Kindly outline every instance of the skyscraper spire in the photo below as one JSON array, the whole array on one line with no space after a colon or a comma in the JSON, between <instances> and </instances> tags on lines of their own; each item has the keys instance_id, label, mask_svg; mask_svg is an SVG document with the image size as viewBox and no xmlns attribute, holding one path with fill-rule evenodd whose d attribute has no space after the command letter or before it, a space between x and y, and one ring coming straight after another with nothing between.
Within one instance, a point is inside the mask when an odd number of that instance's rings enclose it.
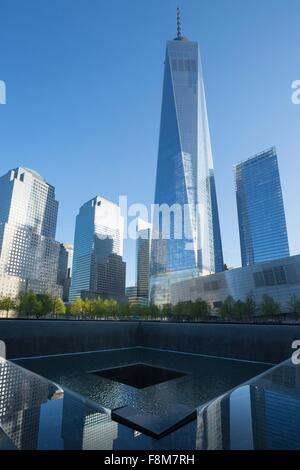
<instances>
[{"instance_id":1,"label":"skyscraper spire","mask_svg":"<svg viewBox=\"0 0 300 470\"><path fill-rule=\"evenodd\" d=\"M177 7L177 38L179 41L182 37L181 32L181 26L180 9L178 5Z\"/></svg>"}]
</instances>

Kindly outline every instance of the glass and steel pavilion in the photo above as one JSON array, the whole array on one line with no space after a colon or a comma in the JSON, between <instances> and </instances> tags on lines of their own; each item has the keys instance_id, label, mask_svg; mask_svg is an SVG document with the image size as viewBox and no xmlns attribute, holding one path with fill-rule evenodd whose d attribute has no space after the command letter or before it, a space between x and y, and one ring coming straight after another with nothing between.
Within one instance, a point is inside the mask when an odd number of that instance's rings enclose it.
<instances>
[{"instance_id":1,"label":"glass and steel pavilion","mask_svg":"<svg viewBox=\"0 0 300 470\"><path fill-rule=\"evenodd\" d=\"M203 80L198 43L190 41L181 35L180 24L178 20L178 33L175 39L167 42L165 62L162 105L155 196L155 207L152 233L150 275L150 301L157 304L170 303L170 283L176 282L193 277L223 271L223 258L210 137ZM161 206L168 205L171 215L168 236L164 233ZM182 208L182 222L176 219L177 227L175 227L174 204ZM183 236L178 235L178 222Z\"/></svg>"}]
</instances>

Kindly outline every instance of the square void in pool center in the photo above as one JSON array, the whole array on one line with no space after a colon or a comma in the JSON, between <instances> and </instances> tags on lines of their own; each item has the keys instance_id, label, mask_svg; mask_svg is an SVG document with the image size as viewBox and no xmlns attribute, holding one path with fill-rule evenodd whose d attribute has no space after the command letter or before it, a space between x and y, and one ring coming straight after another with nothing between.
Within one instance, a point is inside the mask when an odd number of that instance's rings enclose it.
<instances>
[{"instance_id":1,"label":"square void in pool center","mask_svg":"<svg viewBox=\"0 0 300 470\"><path fill-rule=\"evenodd\" d=\"M92 372L93 374L140 389L141 389L177 378L187 375L186 374L178 371L150 366L145 364L136 364L132 365L109 369Z\"/></svg>"}]
</instances>

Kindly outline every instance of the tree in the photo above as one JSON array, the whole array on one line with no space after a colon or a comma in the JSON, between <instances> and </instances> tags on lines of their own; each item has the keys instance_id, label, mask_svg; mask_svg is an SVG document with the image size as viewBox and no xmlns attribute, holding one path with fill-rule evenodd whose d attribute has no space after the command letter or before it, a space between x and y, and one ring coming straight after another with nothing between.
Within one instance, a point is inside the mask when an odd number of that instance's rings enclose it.
<instances>
[{"instance_id":1,"label":"tree","mask_svg":"<svg viewBox=\"0 0 300 470\"><path fill-rule=\"evenodd\" d=\"M150 304L149 307L149 315L151 319L155 319L160 317L161 316L161 312L158 306L154 304Z\"/></svg>"},{"instance_id":2,"label":"tree","mask_svg":"<svg viewBox=\"0 0 300 470\"><path fill-rule=\"evenodd\" d=\"M105 317L105 307L102 299L96 299L93 305L93 313L96 318L102 318L104 315Z\"/></svg>"},{"instance_id":3,"label":"tree","mask_svg":"<svg viewBox=\"0 0 300 470\"><path fill-rule=\"evenodd\" d=\"M249 316L248 315L246 305L243 301L239 299L239 300L236 301L234 305L233 316L240 320L245 319Z\"/></svg>"},{"instance_id":4,"label":"tree","mask_svg":"<svg viewBox=\"0 0 300 470\"><path fill-rule=\"evenodd\" d=\"M182 302L178 302L177 304L173 306L173 307L170 311L164 306L162 311L163 315L166 314L167 314L168 318L172 319L173 320L178 320L182 319L184 310L184 303Z\"/></svg>"},{"instance_id":5,"label":"tree","mask_svg":"<svg viewBox=\"0 0 300 470\"><path fill-rule=\"evenodd\" d=\"M255 301L253 298L251 293L247 295L244 304L245 302L245 306L246 314L250 318L254 316L257 310L257 306Z\"/></svg>"},{"instance_id":6,"label":"tree","mask_svg":"<svg viewBox=\"0 0 300 470\"><path fill-rule=\"evenodd\" d=\"M170 304L164 304L161 310L159 308L155 313L157 314L156 319L158 316L164 319L166 318L170 318L172 315L172 305Z\"/></svg>"},{"instance_id":7,"label":"tree","mask_svg":"<svg viewBox=\"0 0 300 470\"><path fill-rule=\"evenodd\" d=\"M36 294L32 291L30 291L20 294L19 310L21 314L25 314L27 316L36 316L36 318L39 318L42 314L43 310L43 306L41 301L38 299Z\"/></svg>"},{"instance_id":8,"label":"tree","mask_svg":"<svg viewBox=\"0 0 300 470\"><path fill-rule=\"evenodd\" d=\"M70 311L71 315L76 317L77 319L82 314L83 306L83 302L81 298L77 298L71 305L70 307Z\"/></svg>"},{"instance_id":9,"label":"tree","mask_svg":"<svg viewBox=\"0 0 300 470\"><path fill-rule=\"evenodd\" d=\"M14 310L16 310L17 307L16 302L15 300L8 296L7 296L0 299L0 310L2 310L6 311L6 315L8 319L8 317L9 311Z\"/></svg>"},{"instance_id":10,"label":"tree","mask_svg":"<svg viewBox=\"0 0 300 470\"><path fill-rule=\"evenodd\" d=\"M141 305L139 306L140 308L139 312L142 319L147 319L149 316L149 309L148 305Z\"/></svg>"},{"instance_id":11,"label":"tree","mask_svg":"<svg viewBox=\"0 0 300 470\"><path fill-rule=\"evenodd\" d=\"M118 314L119 318L128 318L131 314L130 310L130 306L129 303L125 302L123 302L118 304Z\"/></svg>"},{"instance_id":12,"label":"tree","mask_svg":"<svg viewBox=\"0 0 300 470\"><path fill-rule=\"evenodd\" d=\"M44 316L52 313L53 311L54 305L54 301L50 294L46 293L42 294L37 294L36 297L38 301L39 301L41 305L41 309L40 316Z\"/></svg>"},{"instance_id":13,"label":"tree","mask_svg":"<svg viewBox=\"0 0 300 470\"><path fill-rule=\"evenodd\" d=\"M276 315L280 313L280 303L276 302L272 297L266 294L264 294L262 301L260 305L260 310L262 314L266 316L271 315L271 316Z\"/></svg>"},{"instance_id":14,"label":"tree","mask_svg":"<svg viewBox=\"0 0 300 470\"><path fill-rule=\"evenodd\" d=\"M222 304L220 308L220 314L225 318L230 318L234 315L235 307L235 303L236 303L233 297L231 296L227 296L227 297Z\"/></svg>"},{"instance_id":15,"label":"tree","mask_svg":"<svg viewBox=\"0 0 300 470\"><path fill-rule=\"evenodd\" d=\"M82 312L86 317L86 315L91 316L93 311L93 308L95 300L93 299L83 299L82 302Z\"/></svg>"},{"instance_id":16,"label":"tree","mask_svg":"<svg viewBox=\"0 0 300 470\"><path fill-rule=\"evenodd\" d=\"M290 308L290 311L298 316L300 315L300 298L299 298L295 295L293 295L290 300L289 304Z\"/></svg>"},{"instance_id":17,"label":"tree","mask_svg":"<svg viewBox=\"0 0 300 470\"><path fill-rule=\"evenodd\" d=\"M104 309L105 313L105 317L111 317L116 316L116 314L118 310L118 302L112 299L105 299L103 302Z\"/></svg>"},{"instance_id":18,"label":"tree","mask_svg":"<svg viewBox=\"0 0 300 470\"><path fill-rule=\"evenodd\" d=\"M198 298L193 304L193 317L194 319L205 318L209 317L211 314L211 307L209 303L200 298Z\"/></svg>"},{"instance_id":19,"label":"tree","mask_svg":"<svg viewBox=\"0 0 300 470\"><path fill-rule=\"evenodd\" d=\"M53 301L53 312L55 316L60 315L65 315L66 313L66 307L62 299L60 298L55 298Z\"/></svg>"}]
</instances>

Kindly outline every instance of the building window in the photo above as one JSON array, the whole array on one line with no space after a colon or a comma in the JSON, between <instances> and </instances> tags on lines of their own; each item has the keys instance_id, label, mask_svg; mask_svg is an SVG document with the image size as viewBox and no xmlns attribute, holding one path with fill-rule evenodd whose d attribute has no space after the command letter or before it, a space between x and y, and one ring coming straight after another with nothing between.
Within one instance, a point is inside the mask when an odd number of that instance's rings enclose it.
<instances>
[{"instance_id":1,"label":"building window","mask_svg":"<svg viewBox=\"0 0 300 470\"><path fill-rule=\"evenodd\" d=\"M271 286L276 285L276 282L274 274L273 269L268 269L270 270L264 270L263 273L266 287L267 286Z\"/></svg>"},{"instance_id":2,"label":"building window","mask_svg":"<svg viewBox=\"0 0 300 470\"><path fill-rule=\"evenodd\" d=\"M277 266L279 267L275 267L274 270L276 282L276 284L280 285L281 284L286 284L287 282L285 271L283 266Z\"/></svg>"}]
</instances>

